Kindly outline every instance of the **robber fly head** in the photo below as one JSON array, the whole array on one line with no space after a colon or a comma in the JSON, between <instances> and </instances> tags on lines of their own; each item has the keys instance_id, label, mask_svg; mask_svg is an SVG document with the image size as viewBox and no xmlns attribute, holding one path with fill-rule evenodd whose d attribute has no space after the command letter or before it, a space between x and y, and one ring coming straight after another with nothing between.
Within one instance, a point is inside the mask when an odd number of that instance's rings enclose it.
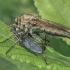
<instances>
[{"instance_id":1,"label":"robber fly head","mask_svg":"<svg viewBox=\"0 0 70 70\"><path fill-rule=\"evenodd\" d=\"M17 17L16 19L15 17L15 23L16 27L20 29L24 29L24 24L22 24L22 18L21 17Z\"/></svg>"},{"instance_id":2,"label":"robber fly head","mask_svg":"<svg viewBox=\"0 0 70 70\"><path fill-rule=\"evenodd\" d=\"M24 28L28 28L32 25L30 25L30 21L33 19L37 19L35 18L37 17L32 14L24 14L23 16L15 18L15 24L17 27L18 28L24 30L26 29Z\"/></svg>"},{"instance_id":3,"label":"robber fly head","mask_svg":"<svg viewBox=\"0 0 70 70\"><path fill-rule=\"evenodd\" d=\"M15 21L16 24L20 24L25 25L29 23L31 22L29 21L36 19L38 17L34 14L28 13L26 14L22 15L24 16L18 17L16 18Z\"/></svg>"}]
</instances>

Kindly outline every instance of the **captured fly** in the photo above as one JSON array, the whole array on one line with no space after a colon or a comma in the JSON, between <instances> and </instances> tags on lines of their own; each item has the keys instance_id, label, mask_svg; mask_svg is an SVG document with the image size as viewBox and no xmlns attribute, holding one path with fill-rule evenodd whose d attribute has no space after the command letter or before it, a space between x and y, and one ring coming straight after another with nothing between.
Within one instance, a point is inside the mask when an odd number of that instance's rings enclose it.
<instances>
[{"instance_id":1,"label":"captured fly","mask_svg":"<svg viewBox=\"0 0 70 70\"><path fill-rule=\"evenodd\" d=\"M31 32L30 30L31 33L33 29L38 29L45 32L46 33L54 36L58 36L70 38L70 32L66 31L69 30L70 30L70 28L66 27L67 26L57 24L54 22L49 20L45 20L38 17L34 14L29 13L25 14L23 16L19 17L18 16L15 20L15 24L19 26L20 29L24 29L23 26L25 26L25 31L28 30L29 26L31 28Z\"/></svg>"},{"instance_id":2,"label":"captured fly","mask_svg":"<svg viewBox=\"0 0 70 70\"><path fill-rule=\"evenodd\" d=\"M30 31L24 32L24 30L21 30L17 28L16 27L13 23L13 25L11 25L11 30L13 34L8 38L4 41L0 43L3 43L8 40L13 36L17 39L16 42L5 52L6 56L8 52L13 48L15 44L19 43L19 45L25 48L31 52L36 53L42 54L43 57L46 63L47 64L44 52L45 48L45 46L43 46L43 41L42 44L37 44L39 43L35 42L33 38L35 38L33 35L34 34L29 34L28 32ZM37 36L36 35L37 38L35 39L38 39L39 41L39 38L42 42L42 39Z\"/></svg>"},{"instance_id":3,"label":"captured fly","mask_svg":"<svg viewBox=\"0 0 70 70\"><path fill-rule=\"evenodd\" d=\"M28 35L28 33L25 34L25 36L22 30L21 31L17 28L15 28L12 24L11 29L11 30L15 35L17 39L20 39L19 44L23 46L25 46L25 48L33 52L38 53L42 53L42 46L35 42L32 37Z\"/></svg>"}]
</instances>

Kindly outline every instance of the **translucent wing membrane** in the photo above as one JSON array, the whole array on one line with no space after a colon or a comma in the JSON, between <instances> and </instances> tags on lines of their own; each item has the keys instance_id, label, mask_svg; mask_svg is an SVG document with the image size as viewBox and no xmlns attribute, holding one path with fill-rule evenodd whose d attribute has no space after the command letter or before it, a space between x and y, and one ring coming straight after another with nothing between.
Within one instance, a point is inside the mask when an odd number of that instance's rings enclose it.
<instances>
[{"instance_id":1,"label":"translucent wing membrane","mask_svg":"<svg viewBox=\"0 0 70 70\"><path fill-rule=\"evenodd\" d=\"M70 28L66 26L55 22L48 20L46 20L46 24L47 22L50 26L55 27L60 29L69 30L70 30Z\"/></svg>"},{"instance_id":2,"label":"translucent wing membrane","mask_svg":"<svg viewBox=\"0 0 70 70\"><path fill-rule=\"evenodd\" d=\"M21 44L26 46L24 47L26 48L32 51L32 52L41 53L42 53L42 49L40 45L35 42L31 37L27 35L28 36L25 36L22 40Z\"/></svg>"},{"instance_id":3,"label":"translucent wing membrane","mask_svg":"<svg viewBox=\"0 0 70 70\"><path fill-rule=\"evenodd\" d=\"M49 27L58 29L65 30L70 30L70 28L64 25L54 22L49 20L46 20L38 18L35 20L32 21L38 21L36 22L40 23L40 25Z\"/></svg>"}]
</instances>

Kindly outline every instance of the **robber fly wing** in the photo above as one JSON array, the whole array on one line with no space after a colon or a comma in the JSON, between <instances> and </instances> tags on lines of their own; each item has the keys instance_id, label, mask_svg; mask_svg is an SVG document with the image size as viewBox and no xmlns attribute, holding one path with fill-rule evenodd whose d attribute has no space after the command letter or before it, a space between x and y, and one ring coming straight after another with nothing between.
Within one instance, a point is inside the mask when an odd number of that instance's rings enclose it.
<instances>
[{"instance_id":1,"label":"robber fly wing","mask_svg":"<svg viewBox=\"0 0 70 70\"><path fill-rule=\"evenodd\" d=\"M60 24L59 23L48 20L41 20L44 22L48 24L48 26L60 29L65 30L70 30L70 28L64 25Z\"/></svg>"}]
</instances>

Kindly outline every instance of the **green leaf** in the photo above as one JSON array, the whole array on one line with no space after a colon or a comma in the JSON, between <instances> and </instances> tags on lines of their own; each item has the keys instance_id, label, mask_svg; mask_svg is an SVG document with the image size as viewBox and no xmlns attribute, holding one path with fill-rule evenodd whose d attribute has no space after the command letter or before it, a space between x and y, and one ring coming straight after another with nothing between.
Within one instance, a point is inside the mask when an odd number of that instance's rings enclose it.
<instances>
[{"instance_id":1,"label":"green leaf","mask_svg":"<svg viewBox=\"0 0 70 70\"><path fill-rule=\"evenodd\" d=\"M33 64L36 66L41 67L45 67L46 66L45 63L41 57L41 54L39 57L34 55L35 54L33 54L29 52L27 52L27 50L22 47L18 45L15 45L14 49L13 49L9 52L7 57L9 57L15 60L19 60L19 61L28 63ZM0 42L4 40L12 34L10 31L10 29L4 22L3 24L0 20L0 40L1 38ZM0 44L1 47L0 48L1 51L0 52L2 54L6 52L15 41L13 38L9 40L2 44ZM15 52L14 53L14 51L15 51ZM24 55L24 56L23 57L23 55ZM37 61L39 62L36 62ZM40 63L41 63L41 64L40 65Z\"/></svg>"},{"instance_id":2,"label":"green leaf","mask_svg":"<svg viewBox=\"0 0 70 70\"><path fill-rule=\"evenodd\" d=\"M44 19L46 19L59 23L67 26L70 27L70 1L68 0L69 1L65 0L56 0L58 1L54 0L34 0L35 2L35 6L36 6L40 16ZM70 39L66 38L62 38L64 42L65 41L69 46L70 44Z\"/></svg>"},{"instance_id":3,"label":"green leaf","mask_svg":"<svg viewBox=\"0 0 70 70\"><path fill-rule=\"evenodd\" d=\"M19 70L16 65L5 58L4 59L1 55L0 58L0 70ZM12 61L12 60L11 59L11 61Z\"/></svg>"},{"instance_id":4,"label":"green leaf","mask_svg":"<svg viewBox=\"0 0 70 70\"><path fill-rule=\"evenodd\" d=\"M48 19L53 21L58 22L62 24L67 24L65 25L70 26L70 19L69 21L70 15L70 8L69 10L70 6L70 1L64 0L56 0L58 1L54 0L43 0L45 1L41 0L35 0L35 6L36 6L38 10L40 15L41 15L42 18Z\"/></svg>"},{"instance_id":5,"label":"green leaf","mask_svg":"<svg viewBox=\"0 0 70 70\"><path fill-rule=\"evenodd\" d=\"M22 63L18 61L13 60L9 58L5 57L2 55L0 55L0 70L45 70L45 68L40 68L42 69L39 68L26 63Z\"/></svg>"},{"instance_id":6,"label":"green leaf","mask_svg":"<svg viewBox=\"0 0 70 70\"><path fill-rule=\"evenodd\" d=\"M5 53L10 47L14 42L15 41L14 38L14 37L4 43L0 44L0 53L1 57L0 61L2 59L2 55L4 59L8 58L9 58L9 59L6 60L8 60L8 62L10 58L10 61L11 64L12 62L11 57L14 61L13 63L15 64L15 68L16 66L19 68L13 69L14 70L18 69L16 70L20 69L21 70L29 70L27 69L31 70L31 69L35 70L39 69L37 70L47 70L45 69L52 70L70 70L70 58L62 55L60 54L50 47L46 46L48 48L43 52L45 53L48 65L46 65L43 59L41 54L34 55L34 54L28 51L22 47L17 44L17 46L16 44L12 50L11 48L11 50L6 57L3 53ZM8 26L4 23L0 21L0 42L4 40L12 34L10 31ZM1 66L4 66L2 65L1 64L5 63L3 62L0 63ZM18 62L14 62L16 61L20 61ZM13 65L10 66L13 67Z\"/></svg>"}]
</instances>

